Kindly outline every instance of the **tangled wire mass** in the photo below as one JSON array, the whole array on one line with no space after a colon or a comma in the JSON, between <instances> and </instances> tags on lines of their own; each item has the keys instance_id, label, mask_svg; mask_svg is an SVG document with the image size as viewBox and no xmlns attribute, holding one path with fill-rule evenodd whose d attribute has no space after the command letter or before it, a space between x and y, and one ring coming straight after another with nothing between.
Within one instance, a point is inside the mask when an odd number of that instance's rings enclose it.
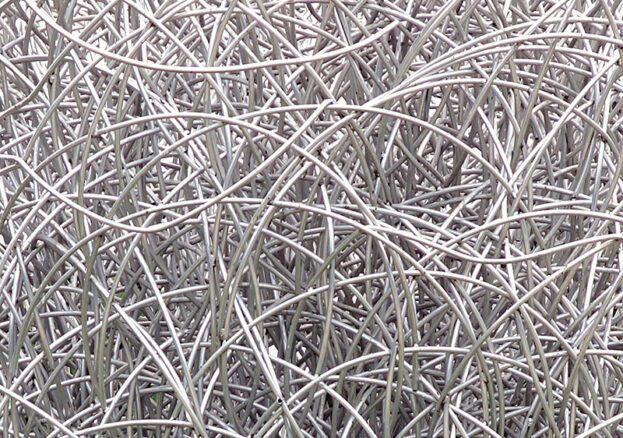
<instances>
[{"instance_id":1,"label":"tangled wire mass","mask_svg":"<svg viewBox=\"0 0 623 438\"><path fill-rule=\"evenodd\" d=\"M448 0L307 0L303 1L121 0L6 0L0 3L0 431L4 436L175 437L437 437L623 436L623 231L623 79L622 0Z\"/></svg>"}]
</instances>

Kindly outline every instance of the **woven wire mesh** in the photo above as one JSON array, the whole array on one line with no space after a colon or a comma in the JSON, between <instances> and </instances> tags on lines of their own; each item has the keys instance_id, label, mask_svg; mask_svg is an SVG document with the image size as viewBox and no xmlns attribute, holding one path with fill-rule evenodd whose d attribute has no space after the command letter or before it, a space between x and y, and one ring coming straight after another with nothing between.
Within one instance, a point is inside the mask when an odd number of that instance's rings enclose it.
<instances>
[{"instance_id":1,"label":"woven wire mesh","mask_svg":"<svg viewBox=\"0 0 623 438\"><path fill-rule=\"evenodd\" d=\"M622 238L623 48L621 1L248 1L12 0L0 2L0 430L4 436L304 437L545 436L622 436L623 402Z\"/></svg>"}]
</instances>

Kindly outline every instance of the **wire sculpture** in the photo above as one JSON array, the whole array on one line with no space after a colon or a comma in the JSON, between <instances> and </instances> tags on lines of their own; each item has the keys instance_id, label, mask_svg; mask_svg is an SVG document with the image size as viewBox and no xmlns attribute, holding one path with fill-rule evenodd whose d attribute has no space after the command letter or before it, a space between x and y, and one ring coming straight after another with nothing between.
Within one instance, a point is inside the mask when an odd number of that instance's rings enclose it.
<instances>
[{"instance_id":1,"label":"wire sculpture","mask_svg":"<svg viewBox=\"0 0 623 438\"><path fill-rule=\"evenodd\" d=\"M321 1L9 0L0 3L0 430L4 436L305 437L453 437L622 436L623 432L623 265L623 189L621 149L623 142L623 8L620 0L578 1L337 0Z\"/></svg>"}]
</instances>

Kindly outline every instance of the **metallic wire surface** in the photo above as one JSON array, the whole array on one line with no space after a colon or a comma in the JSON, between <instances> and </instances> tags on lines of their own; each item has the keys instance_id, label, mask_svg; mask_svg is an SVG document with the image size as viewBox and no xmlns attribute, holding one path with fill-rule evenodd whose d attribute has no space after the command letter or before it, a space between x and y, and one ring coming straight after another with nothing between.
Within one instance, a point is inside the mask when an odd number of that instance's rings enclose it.
<instances>
[{"instance_id":1,"label":"metallic wire surface","mask_svg":"<svg viewBox=\"0 0 623 438\"><path fill-rule=\"evenodd\" d=\"M623 436L623 230L623 37L622 0L563 1L389 0L380 1L8 0L0 2L0 434L4 437L265 437L450 437Z\"/></svg>"}]
</instances>

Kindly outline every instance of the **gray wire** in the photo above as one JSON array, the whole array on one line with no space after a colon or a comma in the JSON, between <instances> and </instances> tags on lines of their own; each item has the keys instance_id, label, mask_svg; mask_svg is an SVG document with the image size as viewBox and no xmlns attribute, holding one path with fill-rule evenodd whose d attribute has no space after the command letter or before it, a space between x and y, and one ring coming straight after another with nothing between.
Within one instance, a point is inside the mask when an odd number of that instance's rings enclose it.
<instances>
[{"instance_id":1,"label":"gray wire","mask_svg":"<svg viewBox=\"0 0 623 438\"><path fill-rule=\"evenodd\" d=\"M620 1L329 1L215 2L208 0L24 1L0 1L0 430L2 436L307 437L619 436L623 434L623 290L623 188L621 146L623 142L623 8Z\"/></svg>"}]
</instances>

